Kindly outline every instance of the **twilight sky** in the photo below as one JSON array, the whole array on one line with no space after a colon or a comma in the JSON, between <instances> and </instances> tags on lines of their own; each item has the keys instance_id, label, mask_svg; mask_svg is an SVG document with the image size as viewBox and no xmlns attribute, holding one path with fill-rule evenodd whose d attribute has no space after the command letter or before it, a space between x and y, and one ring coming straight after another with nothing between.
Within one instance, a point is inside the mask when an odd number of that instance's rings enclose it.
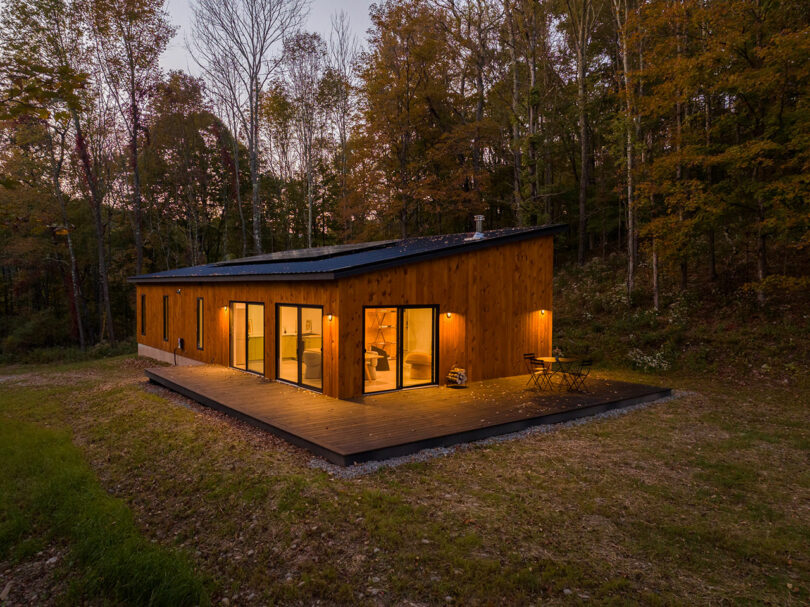
<instances>
[{"instance_id":1,"label":"twilight sky","mask_svg":"<svg viewBox=\"0 0 810 607\"><path fill-rule=\"evenodd\" d=\"M304 28L308 31L314 31L320 33L327 42L331 28L330 18L332 14L343 10L348 14L353 32L361 44L365 39L365 32L370 24L368 9L373 0L311 0L309 16L305 23ZM197 73L196 67L184 48L184 36L188 36L191 15L190 0L168 0L167 5L172 22L179 27L177 34L162 57L161 64L164 69L180 69L192 73Z\"/></svg>"}]
</instances>

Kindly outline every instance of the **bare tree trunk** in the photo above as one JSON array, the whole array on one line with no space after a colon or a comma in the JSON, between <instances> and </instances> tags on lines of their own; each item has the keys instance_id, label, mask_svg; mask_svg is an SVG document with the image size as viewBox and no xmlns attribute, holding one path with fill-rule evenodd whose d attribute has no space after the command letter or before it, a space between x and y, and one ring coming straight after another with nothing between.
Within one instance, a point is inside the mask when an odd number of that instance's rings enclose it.
<instances>
[{"instance_id":1,"label":"bare tree trunk","mask_svg":"<svg viewBox=\"0 0 810 607\"><path fill-rule=\"evenodd\" d=\"M244 211L241 198L241 187L239 173L239 164L238 143L235 131L232 134L232 152L234 168L234 179L235 201L240 220L242 247L242 257L247 257L247 234L246 221L244 215Z\"/></svg>"},{"instance_id":2,"label":"bare tree trunk","mask_svg":"<svg viewBox=\"0 0 810 607\"><path fill-rule=\"evenodd\" d=\"M99 271L99 278L102 301L102 312L100 337L102 337L106 326L110 343L115 344L115 335L112 317L105 249L104 244L104 229L102 217L102 203L97 184L92 168L89 155L77 111L71 107L70 111L76 132L76 145L89 193L96 234Z\"/></svg>"},{"instance_id":3,"label":"bare tree trunk","mask_svg":"<svg viewBox=\"0 0 810 607\"><path fill-rule=\"evenodd\" d=\"M660 310L660 290L659 283L658 262L658 258L656 246L656 240L654 236L652 239L652 275L653 297L653 307L656 312Z\"/></svg>"},{"instance_id":4,"label":"bare tree trunk","mask_svg":"<svg viewBox=\"0 0 810 607\"><path fill-rule=\"evenodd\" d=\"M130 109L132 117L132 130L130 134L130 150L133 175L133 201L134 223L134 236L136 252L136 273L141 275L143 267L143 260L142 213L141 188L138 155L138 133L140 129L140 109L137 102L134 66L130 66Z\"/></svg>"},{"instance_id":5,"label":"bare tree trunk","mask_svg":"<svg viewBox=\"0 0 810 607\"><path fill-rule=\"evenodd\" d=\"M308 214L307 233L307 247L312 248L312 226L313 222L312 203L312 161L311 157L312 153L311 144L311 137L308 143L308 148L306 156L307 186L307 210Z\"/></svg>"},{"instance_id":6,"label":"bare tree trunk","mask_svg":"<svg viewBox=\"0 0 810 607\"><path fill-rule=\"evenodd\" d=\"M580 137L580 161L581 165L580 172L579 195L578 245L577 260L579 265L583 265L585 260L585 253L587 222L586 208L589 173L588 151L589 145L586 112L585 60L583 43L581 42L577 51L577 74L578 84L577 91Z\"/></svg>"},{"instance_id":7,"label":"bare tree trunk","mask_svg":"<svg viewBox=\"0 0 810 607\"><path fill-rule=\"evenodd\" d=\"M619 38L622 63L625 103L626 188L627 204L627 286L628 296L632 296L635 285L635 274L637 262L636 256L637 252L634 199L634 128L635 118L633 110L632 89L630 77L628 38L629 13L628 0L612 0Z\"/></svg>"},{"instance_id":8,"label":"bare tree trunk","mask_svg":"<svg viewBox=\"0 0 810 607\"><path fill-rule=\"evenodd\" d=\"M764 306L765 302L765 295L761 284L767 276L768 271L767 264L767 237L764 228L765 214L762 194L758 193L757 197L758 209L758 223L757 246L757 278L760 283L757 293L757 301L760 306Z\"/></svg>"},{"instance_id":9,"label":"bare tree trunk","mask_svg":"<svg viewBox=\"0 0 810 607\"><path fill-rule=\"evenodd\" d=\"M715 233L714 226L710 224L707 233L709 260L709 276L711 281L716 281L718 277L716 266L716 252ZM705 119L704 123L705 135L705 142L707 153L711 142L711 108L709 94L704 94L704 103ZM707 168L706 182L710 188L713 181L713 174L712 167L710 164Z\"/></svg>"},{"instance_id":10,"label":"bare tree trunk","mask_svg":"<svg viewBox=\"0 0 810 607\"><path fill-rule=\"evenodd\" d=\"M683 176L683 166L680 157L682 142L682 105L680 99L680 91L677 91L678 99L676 102L676 143L675 147L678 160L676 166L676 181L680 187ZM681 270L681 283L680 287L682 291L686 291L688 284L688 254L684 247L681 253L680 272ZM677 54L680 58L681 52L681 34L679 26L676 30L677 44ZM684 222L684 212L683 205L679 205L679 221Z\"/></svg>"},{"instance_id":11,"label":"bare tree trunk","mask_svg":"<svg viewBox=\"0 0 810 607\"><path fill-rule=\"evenodd\" d=\"M521 168L522 164L519 137L520 138L518 114L519 106L519 86L517 52L516 46L517 42L514 19L514 6L510 5L508 11L510 16L509 31L509 42L510 63L512 74L512 96L511 100L512 120L512 136L513 172L513 204L514 212L518 226L522 226L524 223L521 187Z\"/></svg>"},{"instance_id":12,"label":"bare tree trunk","mask_svg":"<svg viewBox=\"0 0 810 607\"><path fill-rule=\"evenodd\" d=\"M74 313L81 351L85 350L86 344L83 319L81 309L81 295L78 278L77 264L72 240L71 229L68 219L66 203L60 182L60 177L64 156L64 146L65 132L61 133L60 154L58 160L54 154L52 134L48 133L51 161L51 176L53 188L60 206L62 221L66 231L66 238L69 254Z\"/></svg>"},{"instance_id":13,"label":"bare tree trunk","mask_svg":"<svg viewBox=\"0 0 810 607\"><path fill-rule=\"evenodd\" d=\"M596 17L596 8L592 0L566 0L566 6L572 29L571 35L576 57L577 69L577 96L580 148L579 202L578 245L577 260L580 265L584 264L586 249L587 217L587 189L590 178L589 154L589 135L587 125L587 115L586 106L587 102L586 73L587 54L591 33Z\"/></svg>"},{"instance_id":14,"label":"bare tree trunk","mask_svg":"<svg viewBox=\"0 0 810 607\"><path fill-rule=\"evenodd\" d=\"M249 148L250 162L250 171L252 190L251 205L252 203L252 216L253 244L254 252L257 256L262 253L261 221L261 212L259 190L258 147L258 90L254 89L254 93L250 102L251 106L250 118L248 127L250 131L250 144Z\"/></svg>"}]
</instances>

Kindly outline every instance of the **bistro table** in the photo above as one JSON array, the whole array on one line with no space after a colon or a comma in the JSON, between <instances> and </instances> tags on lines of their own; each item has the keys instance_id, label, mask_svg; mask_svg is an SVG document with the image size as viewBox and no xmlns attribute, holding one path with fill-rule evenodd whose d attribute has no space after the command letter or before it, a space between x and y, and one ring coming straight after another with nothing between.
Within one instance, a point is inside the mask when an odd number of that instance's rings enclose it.
<instances>
[{"instance_id":1,"label":"bistro table","mask_svg":"<svg viewBox=\"0 0 810 607\"><path fill-rule=\"evenodd\" d=\"M537 359L550 366L552 370L552 378L554 374L560 373L562 377L562 382L565 383L569 390L571 389L571 383L568 377L568 374L574 364L580 361L580 358L566 357L560 357L550 356L548 357L537 357ZM555 371L554 365L558 366Z\"/></svg>"}]
</instances>

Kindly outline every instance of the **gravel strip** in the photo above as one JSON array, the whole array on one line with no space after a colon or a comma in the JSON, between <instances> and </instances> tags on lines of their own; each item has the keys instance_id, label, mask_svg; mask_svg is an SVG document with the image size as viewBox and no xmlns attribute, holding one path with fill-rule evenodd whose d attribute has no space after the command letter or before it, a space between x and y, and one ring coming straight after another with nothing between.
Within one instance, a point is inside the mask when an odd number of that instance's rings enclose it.
<instances>
[{"instance_id":1,"label":"gravel strip","mask_svg":"<svg viewBox=\"0 0 810 607\"><path fill-rule=\"evenodd\" d=\"M392 468L414 462L422 462L441 457L445 457L456 452L504 442L522 439L533 435L550 433L563 429L578 426L598 420L614 418L655 405L662 404L693 393L682 391L673 391L672 395L651 401L561 423L534 426L517 432L500 435L472 442L462 443L448 447L441 447L422 450L413 454L379 461L373 461L346 467L340 466L315 457L310 460L310 467L322 470L336 478L351 479L373 473L384 468Z\"/></svg>"}]
</instances>

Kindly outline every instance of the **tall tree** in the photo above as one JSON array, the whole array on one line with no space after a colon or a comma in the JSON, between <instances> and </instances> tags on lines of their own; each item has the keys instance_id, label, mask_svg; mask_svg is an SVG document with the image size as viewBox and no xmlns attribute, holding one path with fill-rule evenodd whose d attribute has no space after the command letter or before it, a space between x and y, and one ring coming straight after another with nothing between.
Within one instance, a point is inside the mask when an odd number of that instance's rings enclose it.
<instances>
[{"instance_id":1,"label":"tall tree","mask_svg":"<svg viewBox=\"0 0 810 607\"><path fill-rule=\"evenodd\" d=\"M624 114L623 118L625 139L624 143L625 149L626 208L627 216L627 276L626 280L628 296L631 296L635 286L635 277L637 262L637 249L636 242L637 232L635 220L634 181L634 174L636 135L638 128L638 120L635 114L633 96L633 85L631 79L631 65L630 30L634 8L634 0L611 0L612 13L615 21L621 61L622 84L624 100Z\"/></svg>"},{"instance_id":2,"label":"tall tree","mask_svg":"<svg viewBox=\"0 0 810 607\"><path fill-rule=\"evenodd\" d=\"M33 90L43 90L49 93L39 99L64 105L72 123L76 154L93 215L97 248L98 270L101 299L99 320L100 334L107 333L110 342L115 342L115 334L110 296L106 254L104 244L105 231L102 218L103 194L96 165L91 157L84 121L87 112L97 104L97 88L63 85L55 89L47 84L56 78L65 77L65 83L93 82L90 53L84 33L80 5L69 0L9 0L4 7L2 35L5 63L22 67L29 76L44 77L44 83L33 85ZM43 111L46 115L51 112L44 106Z\"/></svg>"},{"instance_id":3,"label":"tall tree","mask_svg":"<svg viewBox=\"0 0 810 607\"><path fill-rule=\"evenodd\" d=\"M580 167L578 205L578 238L577 261L581 265L585 262L587 220L587 196L590 179L590 167L589 156L590 150L588 118L587 114L588 94L587 77L590 58L589 53L591 38L602 7L602 0L565 0L565 14L567 21L567 33L575 53L576 63L577 100L579 130L580 154Z\"/></svg>"},{"instance_id":4,"label":"tall tree","mask_svg":"<svg viewBox=\"0 0 810 607\"><path fill-rule=\"evenodd\" d=\"M136 273L142 273L144 253L142 226L141 174L139 164L139 138L142 134L144 107L160 75L158 60L176 31L168 22L168 15L165 8L166 0L94 0L86 5L86 10L93 34L94 43L100 67L127 131L129 140L129 154L132 177L131 192L136 260Z\"/></svg>"},{"instance_id":5,"label":"tall tree","mask_svg":"<svg viewBox=\"0 0 810 607\"><path fill-rule=\"evenodd\" d=\"M324 78L322 86L331 89L328 94L330 100L330 115L338 137L340 170L340 208L344 237L350 236L351 232L347 201L348 195L347 184L348 162L348 139L354 116L353 106L355 86L354 79L354 64L359 51L356 38L351 32L349 17L344 11L332 15L327 58L328 71Z\"/></svg>"},{"instance_id":6,"label":"tall tree","mask_svg":"<svg viewBox=\"0 0 810 607\"><path fill-rule=\"evenodd\" d=\"M294 34L284 42L284 70L294 110L299 156L305 175L307 206L307 246L312 247L313 201L314 139L322 127L325 113L318 96L326 60L326 46L318 33L302 33Z\"/></svg>"},{"instance_id":7,"label":"tall tree","mask_svg":"<svg viewBox=\"0 0 810 607\"><path fill-rule=\"evenodd\" d=\"M228 93L233 107L238 114L247 138L252 190L253 247L256 254L262 253L262 211L259 194L260 169L259 128L261 94L280 64L281 57L272 53L280 42L299 27L308 7L306 0L197 0L192 6L192 36L190 44L195 60L205 73L207 78L216 82Z\"/></svg>"}]
</instances>

